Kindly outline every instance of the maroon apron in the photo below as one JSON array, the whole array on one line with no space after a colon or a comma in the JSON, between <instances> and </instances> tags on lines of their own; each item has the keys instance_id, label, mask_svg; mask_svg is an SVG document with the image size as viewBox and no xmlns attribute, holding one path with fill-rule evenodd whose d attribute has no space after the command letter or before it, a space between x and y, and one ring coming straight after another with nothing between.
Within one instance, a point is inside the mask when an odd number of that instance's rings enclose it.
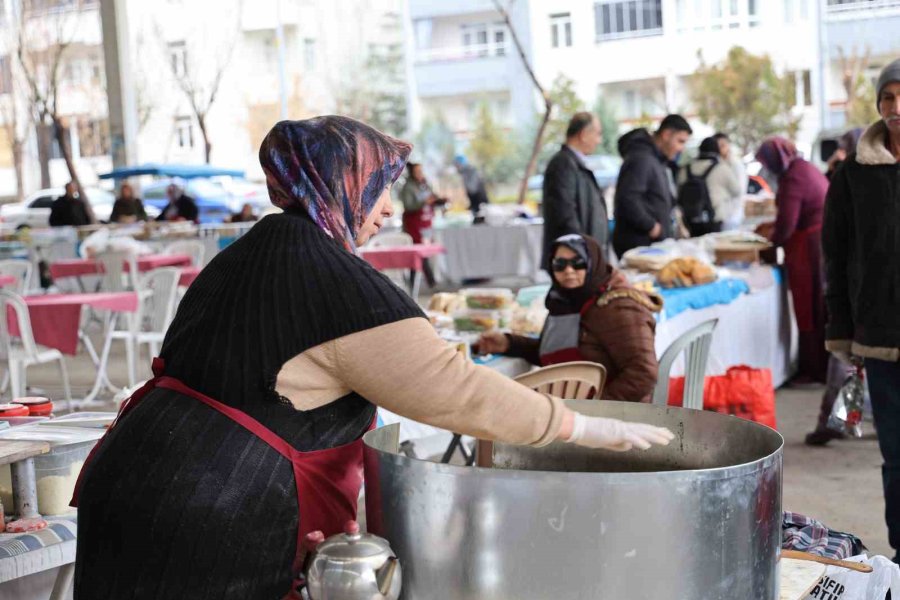
<instances>
[{"instance_id":1,"label":"maroon apron","mask_svg":"<svg viewBox=\"0 0 900 600\"><path fill-rule=\"evenodd\" d=\"M826 377L828 354L825 348L825 323L824 278L821 251L821 225L816 225L805 229L795 231L785 245L785 265L799 333L799 372L816 381L824 382Z\"/></svg>"},{"instance_id":2,"label":"maroon apron","mask_svg":"<svg viewBox=\"0 0 900 600\"><path fill-rule=\"evenodd\" d=\"M423 243L424 238L424 234L432 229L433 213L433 209L429 206L424 206L421 210L415 211L405 211L402 216L403 230L411 236L414 243L419 244Z\"/></svg>"},{"instance_id":3,"label":"maroon apron","mask_svg":"<svg viewBox=\"0 0 900 600\"><path fill-rule=\"evenodd\" d=\"M209 406L246 429L291 462L297 491L299 521L296 552L292 570L298 576L302 565L303 538L312 531L321 530L326 537L340 532L347 521L356 519L358 494L363 480L363 452L362 439L338 447L308 452L302 452L295 449L285 440L244 412L221 403L190 388L177 379L162 375L164 364L161 358L153 358L154 378L150 380L125 402L107 432L148 393L157 387L171 390L192 398ZM296 590L301 580L296 580L285 596L285 600L296 600L302 598ZM76 508L84 466L76 484L71 506ZM89 464L102 440L93 449L85 464Z\"/></svg>"}]
</instances>

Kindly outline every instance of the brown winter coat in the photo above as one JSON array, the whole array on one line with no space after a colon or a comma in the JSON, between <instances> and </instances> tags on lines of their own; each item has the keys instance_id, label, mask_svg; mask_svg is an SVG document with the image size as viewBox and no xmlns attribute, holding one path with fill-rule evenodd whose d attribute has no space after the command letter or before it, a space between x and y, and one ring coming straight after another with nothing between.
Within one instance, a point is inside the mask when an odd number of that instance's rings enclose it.
<instances>
[{"instance_id":1,"label":"brown winter coat","mask_svg":"<svg viewBox=\"0 0 900 600\"><path fill-rule=\"evenodd\" d=\"M628 285L620 274L614 273L611 287L581 317L579 350L584 360L603 364L607 371L607 380L601 398L613 400L650 402L657 379L658 365L655 349L655 321L653 313L662 310L662 299L657 295L647 294ZM507 334L511 344L507 355L525 358L534 364L540 364L539 355L540 339Z\"/></svg>"}]
</instances>

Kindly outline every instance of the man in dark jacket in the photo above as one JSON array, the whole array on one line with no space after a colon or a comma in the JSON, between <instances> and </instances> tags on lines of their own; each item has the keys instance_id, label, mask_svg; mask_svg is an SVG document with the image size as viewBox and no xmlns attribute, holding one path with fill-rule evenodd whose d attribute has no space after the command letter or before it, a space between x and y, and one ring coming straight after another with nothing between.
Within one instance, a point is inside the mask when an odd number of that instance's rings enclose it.
<instances>
[{"instance_id":1,"label":"man in dark jacket","mask_svg":"<svg viewBox=\"0 0 900 600\"><path fill-rule=\"evenodd\" d=\"M618 144L620 153L624 159L616 185L614 214L616 223L613 235L613 244L616 254L621 258L628 250L672 237L672 210L674 206L674 181L666 163L675 159L684 148L692 132L690 126L682 116L673 114L664 118L658 130L652 135L645 129L634 130L621 137Z\"/></svg>"},{"instance_id":2,"label":"man in dark jacket","mask_svg":"<svg viewBox=\"0 0 900 600\"><path fill-rule=\"evenodd\" d=\"M166 190L169 202L157 218L157 221L189 221L198 222L199 211L194 199L185 194L181 186L176 183L171 183Z\"/></svg>"},{"instance_id":3,"label":"man in dark jacket","mask_svg":"<svg viewBox=\"0 0 900 600\"><path fill-rule=\"evenodd\" d=\"M889 543L896 551L900 549L900 215L900 62L899 58L884 68L877 83L877 101L881 120L868 128L860 139L856 149L837 170L832 178L826 201L822 239L826 265L826 297L829 319L826 331L826 348L848 363L853 355L864 359L879 444L884 461L882 469Z\"/></svg>"},{"instance_id":4,"label":"man in dark jacket","mask_svg":"<svg viewBox=\"0 0 900 600\"><path fill-rule=\"evenodd\" d=\"M68 182L65 187L65 193L53 202L49 219L49 223L51 227L65 226L79 226L88 225L93 222L90 212L86 205L84 200L79 196L75 182Z\"/></svg>"},{"instance_id":5,"label":"man in dark jacket","mask_svg":"<svg viewBox=\"0 0 900 600\"><path fill-rule=\"evenodd\" d=\"M601 190L591 170L586 166L585 157L593 153L602 139L601 126L596 116L589 112L581 112L574 115L570 121L566 134L566 142L550 161L546 169L544 178L542 207L544 220L542 265L549 270L550 250L557 238L569 234L580 234L588 236L598 241L605 255L608 236L608 222L607 213Z\"/></svg>"}]
</instances>

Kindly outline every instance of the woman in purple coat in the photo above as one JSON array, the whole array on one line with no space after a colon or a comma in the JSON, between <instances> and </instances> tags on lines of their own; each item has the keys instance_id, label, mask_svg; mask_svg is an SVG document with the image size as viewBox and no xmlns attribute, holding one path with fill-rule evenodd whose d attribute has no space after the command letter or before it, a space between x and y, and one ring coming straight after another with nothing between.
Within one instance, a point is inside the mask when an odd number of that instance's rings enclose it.
<instances>
[{"instance_id":1,"label":"woman in purple coat","mask_svg":"<svg viewBox=\"0 0 900 600\"><path fill-rule=\"evenodd\" d=\"M784 248L786 270L799 332L799 378L825 383L828 359L824 346L825 314L821 236L825 198L829 181L815 166L800 157L794 144L785 138L774 137L764 141L756 154L756 159L779 179L776 197L777 215L775 224L765 229L766 236L776 245Z\"/></svg>"}]
</instances>

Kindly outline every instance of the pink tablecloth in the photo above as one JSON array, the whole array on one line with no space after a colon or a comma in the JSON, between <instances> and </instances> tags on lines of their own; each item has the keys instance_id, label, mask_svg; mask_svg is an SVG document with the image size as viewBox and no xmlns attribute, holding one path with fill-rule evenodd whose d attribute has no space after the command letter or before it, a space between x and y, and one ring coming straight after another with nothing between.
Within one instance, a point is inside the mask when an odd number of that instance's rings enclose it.
<instances>
[{"instance_id":1,"label":"pink tablecloth","mask_svg":"<svg viewBox=\"0 0 900 600\"><path fill-rule=\"evenodd\" d=\"M90 306L99 310L109 310L117 312L135 312L138 308L138 295L133 292L119 292L115 293L89 293L55 294L24 297L28 308L35 341L41 345L57 349L66 354L75 355L77 351L80 319L83 306ZM11 334L17 336L20 332L10 309L8 316Z\"/></svg>"},{"instance_id":2,"label":"pink tablecloth","mask_svg":"<svg viewBox=\"0 0 900 600\"><path fill-rule=\"evenodd\" d=\"M59 260L50 264L50 275L55 279L97 274L102 273L102 264L96 260L88 259ZM136 257L137 268L141 272L146 272L157 268L173 266L179 267L190 266L192 262L191 257L187 255L174 255L157 254ZM128 268L127 262L124 267Z\"/></svg>"},{"instance_id":3,"label":"pink tablecloth","mask_svg":"<svg viewBox=\"0 0 900 600\"><path fill-rule=\"evenodd\" d=\"M201 267L189 266L182 269L179 282L179 286L189 287L201 272Z\"/></svg>"},{"instance_id":4,"label":"pink tablecloth","mask_svg":"<svg viewBox=\"0 0 900 600\"><path fill-rule=\"evenodd\" d=\"M370 248L361 250L361 256L377 270L400 269L422 271L423 260L444 253L446 248L439 244L416 244L406 246L384 247Z\"/></svg>"}]
</instances>

